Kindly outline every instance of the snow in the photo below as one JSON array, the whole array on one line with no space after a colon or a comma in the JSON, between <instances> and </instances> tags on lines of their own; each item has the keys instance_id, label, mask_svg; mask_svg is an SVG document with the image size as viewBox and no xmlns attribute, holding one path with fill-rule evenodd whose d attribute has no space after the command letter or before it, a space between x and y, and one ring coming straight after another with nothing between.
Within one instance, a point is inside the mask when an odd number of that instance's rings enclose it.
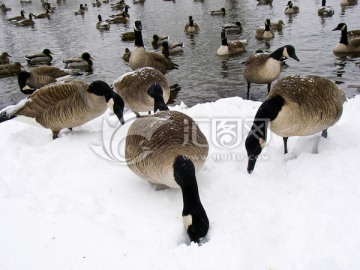
<instances>
[{"instance_id":1,"label":"snow","mask_svg":"<svg viewBox=\"0 0 360 270\"><path fill-rule=\"evenodd\" d=\"M170 109L184 112L196 120L209 141L210 150L208 159L197 177L201 199L210 221L210 230L202 246L190 242L183 228L181 191L172 189L158 190L132 173L121 160L124 146L123 140L134 114L129 111L125 113L125 125L118 129L116 117L108 111L102 116L72 131L63 130L58 139L52 140L51 131L23 123L14 119L0 124L0 171L0 270L77 269L240 269L333 270L360 269L360 217L360 182L357 173L359 167L360 97L356 96L345 103L343 116L335 126L329 129L328 140L318 136L289 138L289 155L284 156L282 138L271 134L253 173L247 174L247 159L244 141L260 103L235 97L197 105L188 109L184 103ZM217 127L230 128L226 138L220 138ZM319 139L319 154L313 154L312 150ZM106 150L114 155L106 156Z\"/></svg>"}]
</instances>

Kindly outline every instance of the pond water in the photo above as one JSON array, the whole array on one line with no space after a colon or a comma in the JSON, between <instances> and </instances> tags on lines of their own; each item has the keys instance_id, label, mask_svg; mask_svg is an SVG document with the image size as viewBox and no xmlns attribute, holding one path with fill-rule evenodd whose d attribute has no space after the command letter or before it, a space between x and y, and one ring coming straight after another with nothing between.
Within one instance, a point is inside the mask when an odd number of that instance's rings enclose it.
<instances>
[{"instance_id":1,"label":"pond water","mask_svg":"<svg viewBox=\"0 0 360 270\"><path fill-rule=\"evenodd\" d=\"M258 5L257 0L205 0L201 1L187 0L166 1L160 0L148 0L143 4L136 4L128 0L130 19L129 24L112 24L109 31L100 31L96 29L97 16L101 14L104 20L114 13L109 4L104 4L100 7L93 7L90 0L68 0L64 3L58 3L54 0L49 1L56 9L50 20L37 20L34 27L19 27L7 22L7 18L18 15L22 8L27 14L44 12L39 0L33 0L31 4L22 3L18 0L2 0L12 11L0 14L0 51L6 51L12 55L11 62L19 61L26 67L24 55L41 51L46 47L55 54L52 65L60 68L64 67L62 60L68 57L77 56L86 51L95 59L92 72L85 72L79 79L89 82L100 79L110 83L132 69L122 59L125 48L133 49L133 42L123 42L120 37L121 33L131 31L135 20L140 19L143 25L143 36L146 49L152 50L151 39L154 34L170 36L170 42L175 41L185 42L183 53L173 56L172 60L181 67L166 74L170 85L177 85L180 90L172 103L178 104L182 101L190 107L198 103L215 101L220 98L237 96L246 97L246 83L242 74L246 58L259 49L270 52L288 43L294 46L300 62L289 59L280 77L295 74L313 74L325 76L341 85L349 98L360 93L360 56L337 56L332 53L332 49L340 41L340 31L332 31L340 21L348 24L348 30L359 28L360 5L342 8L337 0L328 0L327 4L335 9L334 17L322 18L316 14L322 0L293 1L300 7L300 13L291 17L284 14L287 0L274 0L272 5ZM241 34L228 34L228 40L247 39L248 44L243 54L230 57L220 57L215 54L221 43L221 25L238 21L244 26ZM16 102L25 97L19 90L16 77L0 78L0 108ZM259 26L263 26L266 18L276 21L282 19L285 24L282 32L276 34L275 38L267 42L255 39L255 29ZM251 85L250 98L254 100L264 100L267 94L266 85ZM191 14L200 27L200 33L190 35L183 32L184 26ZM80 3L87 3L89 9L84 16L75 16L74 12L78 9ZM211 16L209 11L222 8L227 11L225 16Z\"/></svg>"}]
</instances>

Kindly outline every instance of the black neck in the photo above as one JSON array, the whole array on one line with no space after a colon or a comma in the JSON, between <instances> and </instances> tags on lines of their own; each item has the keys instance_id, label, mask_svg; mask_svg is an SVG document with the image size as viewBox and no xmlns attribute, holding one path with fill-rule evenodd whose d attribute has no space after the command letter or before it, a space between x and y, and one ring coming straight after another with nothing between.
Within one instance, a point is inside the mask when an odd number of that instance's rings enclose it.
<instances>
[{"instance_id":1,"label":"black neck","mask_svg":"<svg viewBox=\"0 0 360 270\"><path fill-rule=\"evenodd\" d=\"M264 141L266 141L267 135L267 131L268 123L276 118L282 107L285 103L285 100L280 96L276 95L264 101L260 107L259 108L255 116L254 122L250 132L260 138L264 139Z\"/></svg>"},{"instance_id":2,"label":"black neck","mask_svg":"<svg viewBox=\"0 0 360 270\"><path fill-rule=\"evenodd\" d=\"M224 46L228 46L227 38L223 38L222 41L222 45Z\"/></svg>"},{"instance_id":3,"label":"black neck","mask_svg":"<svg viewBox=\"0 0 360 270\"><path fill-rule=\"evenodd\" d=\"M135 46L142 47L144 47L143 38L142 40L142 35L141 31L136 30L134 31L135 33Z\"/></svg>"},{"instance_id":4,"label":"black neck","mask_svg":"<svg viewBox=\"0 0 360 270\"><path fill-rule=\"evenodd\" d=\"M158 96L158 95L154 97L154 112L158 111L156 110L163 111L168 111L169 109L165 103L165 102L162 96Z\"/></svg>"},{"instance_id":5,"label":"black neck","mask_svg":"<svg viewBox=\"0 0 360 270\"><path fill-rule=\"evenodd\" d=\"M326 0L322 0L322 6L325 7L326 5Z\"/></svg>"},{"instance_id":6,"label":"black neck","mask_svg":"<svg viewBox=\"0 0 360 270\"><path fill-rule=\"evenodd\" d=\"M265 31L270 31L270 24L267 24L266 22L265 27Z\"/></svg>"},{"instance_id":7,"label":"black neck","mask_svg":"<svg viewBox=\"0 0 360 270\"><path fill-rule=\"evenodd\" d=\"M347 30L347 26L344 26L342 32L341 30L341 34L340 43L347 45L348 45L348 41Z\"/></svg>"},{"instance_id":8,"label":"black neck","mask_svg":"<svg viewBox=\"0 0 360 270\"><path fill-rule=\"evenodd\" d=\"M279 61L282 59L283 55L284 47L282 47L278 49L271 53L270 56L272 58Z\"/></svg>"},{"instance_id":9,"label":"black neck","mask_svg":"<svg viewBox=\"0 0 360 270\"><path fill-rule=\"evenodd\" d=\"M194 26L193 21L192 19L190 22L189 20L189 26L193 27Z\"/></svg>"}]
</instances>

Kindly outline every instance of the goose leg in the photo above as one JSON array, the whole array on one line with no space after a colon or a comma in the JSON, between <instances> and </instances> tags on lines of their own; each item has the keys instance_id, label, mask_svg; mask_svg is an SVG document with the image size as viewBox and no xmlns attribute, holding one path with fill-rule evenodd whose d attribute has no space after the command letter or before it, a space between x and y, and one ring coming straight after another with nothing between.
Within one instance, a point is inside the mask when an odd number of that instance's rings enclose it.
<instances>
[{"instance_id":1,"label":"goose leg","mask_svg":"<svg viewBox=\"0 0 360 270\"><path fill-rule=\"evenodd\" d=\"M55 130L52 131L53 135L53 139L57 139L58 137L58 135L60 131L53 131Z\"/></svg>"},{"instance_id":2,"label":"goose leg","mask_svg":"<svg viewBox=\"0 0 360 270\"><path fill-rule=\"evenodd\" d=\"M268 92L269 94L271 87L271 83L269 83L268 85L267 83Z\"/></svg>"},{"instance_id":3,"label":"goose leg","mask_svg":"<svg viewBox=\"0 0 360 270\"><path fill-rule=\"evenodd\" d=\"M250 84L248 81L247 86L247 98L249 101L249 92L250 88Z\"/></svg>"},{"instance_id":4,"label":"goose leg","mask_svg":"<svg viewBox=\"0 0 360 270\"><path fill-rule=\"evenodd\" d=\"M324 129L322 132L321 136L324 138L328 138L326 137L328 136L327 129Z\"/></svg>"},{"instance_id":5,"label":"goose leg","mask_svg":"<svg viewBox=\"0 0 360 270\"><path fill-rule=\"evenodd\" d=\"M284 154L287 154L288 152L287 144L288 138L289 137L283 137L284 145Z\"/></svg>"}]
</instances>

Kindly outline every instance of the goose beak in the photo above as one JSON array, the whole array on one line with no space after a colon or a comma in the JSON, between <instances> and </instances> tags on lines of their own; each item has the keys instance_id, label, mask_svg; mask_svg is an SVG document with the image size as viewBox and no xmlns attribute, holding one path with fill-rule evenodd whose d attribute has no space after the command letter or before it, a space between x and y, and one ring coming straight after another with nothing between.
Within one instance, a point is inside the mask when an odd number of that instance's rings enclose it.
<instances>
[{"instance_id":1,"label":"goose beak","mask_svg":"<svg viewBox=\"0 0 360 270\"><path fill-rule=\"evenodd\" d=\"M247 170L249 174L252 174L253 171L255 166L256 162L257 159L252 155L249 156L249 157Z\"/></svg>"}]
</instances>

